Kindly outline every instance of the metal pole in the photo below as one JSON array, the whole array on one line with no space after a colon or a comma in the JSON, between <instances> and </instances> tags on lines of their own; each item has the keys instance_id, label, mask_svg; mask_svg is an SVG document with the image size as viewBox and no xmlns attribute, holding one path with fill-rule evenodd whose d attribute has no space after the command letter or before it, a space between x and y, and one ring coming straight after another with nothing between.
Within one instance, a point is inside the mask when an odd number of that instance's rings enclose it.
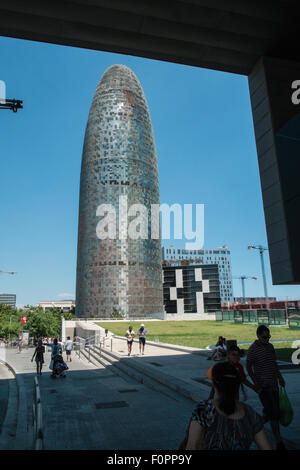
<instances>
[{"instance_id":1,"label":"metal pole","mask_svg":"<svg viewBox=\"0 0 300 470\"><path fill-rule=\"evenodd\" d=\"M260 248L260 254L261 262L262 272L264 288L265 297L266 305L266 309L268 309L269 308L268 303L268 297L267 288L265 272L264 262L263 255L263 250L264 249Z\"/></svg>"}]
</instances>

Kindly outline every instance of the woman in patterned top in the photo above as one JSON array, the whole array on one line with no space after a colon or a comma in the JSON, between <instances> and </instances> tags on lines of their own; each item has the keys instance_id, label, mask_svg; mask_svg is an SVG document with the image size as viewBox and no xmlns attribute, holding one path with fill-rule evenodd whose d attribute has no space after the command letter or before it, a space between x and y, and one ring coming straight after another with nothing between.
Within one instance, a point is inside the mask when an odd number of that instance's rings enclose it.
<instances>
[{"instance_id":1,"label":"woman in patterned top","mask_svg":"<svg viewBox=\"0 0 300 470\"><path fill-rule=\"evenodd\" d=\"M262 417L255 412L253 408L237 399L239 388L241 381L239 374L235 367L227 362L215 365L212 370L213 384L215 391L215 399L198 404L192 415L189 426L184 446L185 450L199 450L203 449L212 450L247 450L254 440L260 450L273 450L265 432Z\"/></svg>"}]
</instances>

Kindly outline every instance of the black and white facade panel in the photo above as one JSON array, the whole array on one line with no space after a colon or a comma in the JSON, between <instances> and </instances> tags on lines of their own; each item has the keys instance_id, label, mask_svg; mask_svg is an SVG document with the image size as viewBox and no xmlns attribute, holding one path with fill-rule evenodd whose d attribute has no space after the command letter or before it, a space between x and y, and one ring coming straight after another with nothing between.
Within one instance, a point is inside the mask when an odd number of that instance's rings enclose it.
<instances>
[{"instance_id":1,"label":"black and white facade panel","mask_svg":"<svg viewBox=\"0 0 300 470\"><path fill-rule=\"evenodd\" d=\"M205 313L214 312L221 309L221 303L219 281L219 272L217 263L212 265L166 266L163 267L163 283L164 305L165 312L172 314Z\"/></svg>"}]
</instances>

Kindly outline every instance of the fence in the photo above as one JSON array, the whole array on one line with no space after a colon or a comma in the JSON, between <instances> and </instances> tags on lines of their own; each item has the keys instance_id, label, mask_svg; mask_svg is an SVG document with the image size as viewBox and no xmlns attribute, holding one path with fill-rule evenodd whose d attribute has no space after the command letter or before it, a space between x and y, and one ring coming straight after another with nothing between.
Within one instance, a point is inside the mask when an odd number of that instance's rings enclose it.
<instances>
[{"instance_id":1,"label":"fence","mask_svg":"<svg viewBox=\"0 0 300 470\"><path fill-rule=\"evenodd\" d=\"M274 309L270 310L234 310L220 311L216 312L216 321L229 321L233 322L237 324L258 324L284 326L287 324L287 314L286 310ZM300 313L297 318L292 321L294 321L293 325L300 325Z\"/></svg>"},{"instance_id":2,"label":"fence","mask_svg":"<svg viewBox=\"0 0 300 470\"><path fill-rule=\"evenodd\" d=\"M292 309L294 310L289 310L288 317L289 323L289 327L292 329L300 329L300 310L296 309Z\"/></svg>"}]
</instances>

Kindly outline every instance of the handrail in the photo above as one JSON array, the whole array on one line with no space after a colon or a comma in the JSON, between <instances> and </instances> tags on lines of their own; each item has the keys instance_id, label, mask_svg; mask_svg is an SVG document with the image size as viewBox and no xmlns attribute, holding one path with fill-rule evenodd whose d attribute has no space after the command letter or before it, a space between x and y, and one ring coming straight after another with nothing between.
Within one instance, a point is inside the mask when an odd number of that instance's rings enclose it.
<instances>
[{"instance_id":1,"label":"handrail","mask_svg":"<svg viewBox=\"0 0 300 470\"><path fill-rule=\"evenodd\" d=\"M33 415L34 438L34 450L43 450L43 440L42 417L42 412L41 397L39 383L36 376L34 379L34 392Z\"/></svg>"},{"instance_id":2,"label":"handrail","mask_svg":"<svg viewBox=\"0 0 300 470\"><path fill-rule=\"evenodd\" d=\"M101 347L104 347L105 342L110 339L111 342L110 345L112 351L112 343L113 337L116 335L111 335L108 337L105 335L98 334L94 334L87 338L83 338L78 336L77 335L76 340L74 343L76 346L75 351L79 358L80 359L82 349L88 349L89 354L88 361L91 362L90 359L90 348L93 346L99 346L101 352Z\"/></svg>"}]
</instances>

